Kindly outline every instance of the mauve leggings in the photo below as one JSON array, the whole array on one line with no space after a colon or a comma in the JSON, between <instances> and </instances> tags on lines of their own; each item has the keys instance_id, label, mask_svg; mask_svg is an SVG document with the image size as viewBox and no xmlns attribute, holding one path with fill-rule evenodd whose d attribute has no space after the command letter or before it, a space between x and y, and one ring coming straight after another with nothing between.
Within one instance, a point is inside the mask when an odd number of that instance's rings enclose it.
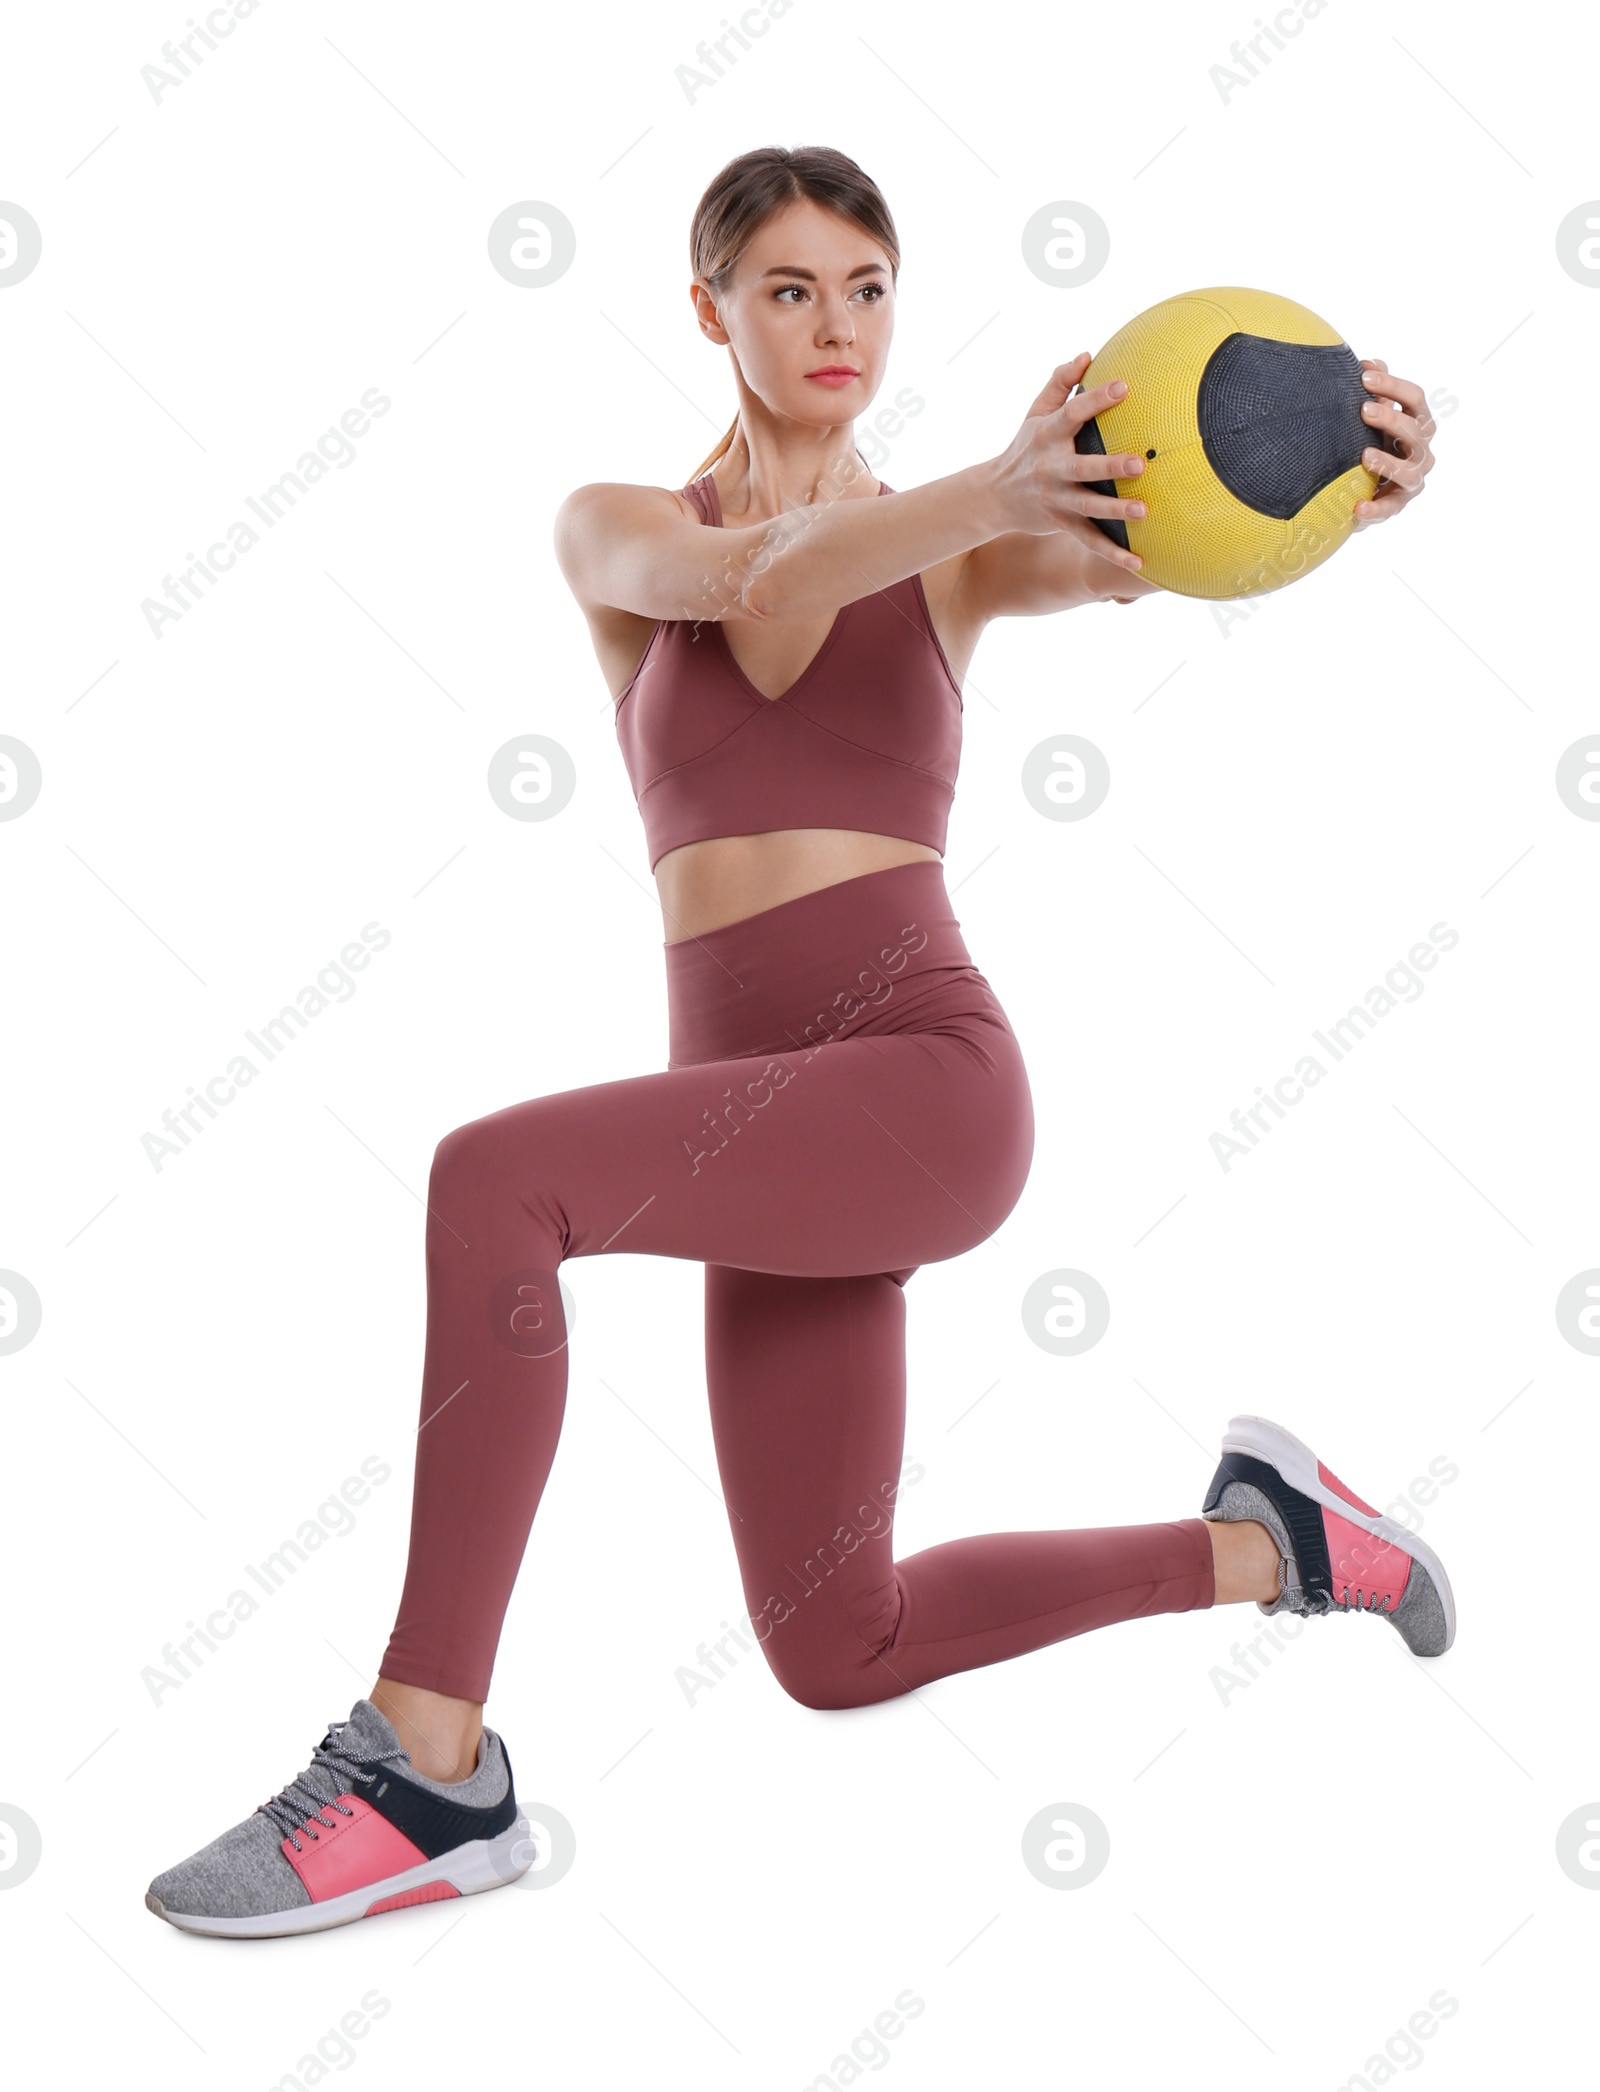
<instances>
[{"instance_id":1,"label":"mauve leggings","mask_svg":"<svg viewBox=\"0 0 1600 2092\"><path fill-rule=\"evenodd\" d=\"M504 1614L558 1442L567 1391L566 1333L556 1273L562 1260L614 1250L692 1260L705 1266L705 1365L717 1457L752 1628L782 1688L809 1707L836 1709L874 1702L1122 1619L1209 1606L1214 1598L1211 1544L1204 1521L967 1536L894 1560L891 1506L903 1462L905 1282L919 1265L958 1257L991 1234L1015 1206L1035 1142L1031 1095L1018 1044L998 1001L966 950L937 861L920 860L840 882L665 948L671 1032L668 1070L542 1096L457 1127L438 1144L431 1171L426 1239L427 1329L408 1568L382 1675L473 1701L485 1699Z\"/></svg>"}]
</instances>

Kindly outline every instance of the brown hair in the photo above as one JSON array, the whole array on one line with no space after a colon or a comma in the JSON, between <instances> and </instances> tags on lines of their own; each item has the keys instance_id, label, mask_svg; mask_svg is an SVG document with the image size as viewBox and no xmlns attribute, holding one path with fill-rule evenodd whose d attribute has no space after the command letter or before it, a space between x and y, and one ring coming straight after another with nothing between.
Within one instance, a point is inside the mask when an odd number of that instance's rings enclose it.
<instances>
[{"instance_id":1,"label":"brown hair","mask_svg":"<svg viewBox=\"0 0 1600 2092\"><path fill-rule=\"evenodd\" d=\"M895 281L901 259L898 239L888 206L876 183L847 155L827 147L766 147L752 150L727 163L708 186L696 207L690 231L691 272L720 297L746 247L768 219L794 202L806 199L838 214L867 234L888 256ZM698 478L728 450L738 429L738 414L725 436L690 478Z\"/></svg>"}]
</instances>

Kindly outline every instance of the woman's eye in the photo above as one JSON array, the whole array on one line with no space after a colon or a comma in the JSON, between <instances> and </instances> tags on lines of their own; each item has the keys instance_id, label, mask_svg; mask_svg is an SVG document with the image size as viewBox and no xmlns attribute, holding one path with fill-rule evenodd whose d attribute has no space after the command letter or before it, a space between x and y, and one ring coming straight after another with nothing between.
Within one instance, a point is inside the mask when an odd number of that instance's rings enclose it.
<instances>
[{"instance_id":1,"label":"woman's eye","mask_svg":"<svg viewBox=\"0 0 1600 2092\"><path fill-rule=\"evenodd\" d=\"M885 285L874 283L870 283L859 287L859 292L870 292L874 294L869 301L874 303L881 302L886 294ZM785 299L791 292L804 296L806 287L797 283L779 288L774 294L775 300Z\"/></svg>"}]
</instances>

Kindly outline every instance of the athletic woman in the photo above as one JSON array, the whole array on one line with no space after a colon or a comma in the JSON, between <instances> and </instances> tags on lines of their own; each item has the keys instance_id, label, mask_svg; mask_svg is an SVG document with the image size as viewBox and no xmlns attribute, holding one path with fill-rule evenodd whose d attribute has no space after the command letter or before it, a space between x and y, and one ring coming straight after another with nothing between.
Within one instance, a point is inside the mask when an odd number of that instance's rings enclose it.
<instances>
[{"instance_id":1,"label":"athletic woman","mask_svg":"<svg viewBox=\"0 0 1600 2092\"><path fill-rule=\"evenodd\" d=\"M739 413L706 467L682 490L605 483L578 488L558 511L555 546L607 679L662 907L671 1040L667 1069L523 1101L447 1133L433 1156L426 1231L427 1327L408 1568L394 1629L373 1687L279 1795L150 1886L149 1908L179 1926L225 1936L302 1932L515 1879L535 1857L501 1738L481 1721L503 1617L558 1440L568 1377L559 1265L612 1250L704 1265L706 1371L716 1450L753 1634L784 1690L812 1709L856 1708L1122 1620L1250 1600L1264 1612L1382 1611L1419 1655L1449 1646L1454 1609L1433 1552L1356 1496L1293 1436L1257 1417L1234 1418L1199 1515L1134 1526L967 1536L894 1560L891 1505L903 1461L905 1283L919 1265L957 1258L998 1229L1022 1192L1035 1144L1028 1076L1004 1011L964 945L941 867L963 726L961 680L987 622L1149 594L1137 560L1088 520L1139 516L1140 502L1087 491L1088 480L1139 475L1142 458L1077 455L1073 432L1127 390L1119 380L1073 395L1088 355L1057 368L1004 452L907 493L874 481L852 437L888 366L900 250L885 199L854 162L832 150L764 148L730 162L704 194L691 228L692 296L702 334L729 351ZM1419 388L1367 363L1368 415L1387 484L1357 518L1388 518L1423 485L1433 424Z\"/></svg>"}]
</instances>

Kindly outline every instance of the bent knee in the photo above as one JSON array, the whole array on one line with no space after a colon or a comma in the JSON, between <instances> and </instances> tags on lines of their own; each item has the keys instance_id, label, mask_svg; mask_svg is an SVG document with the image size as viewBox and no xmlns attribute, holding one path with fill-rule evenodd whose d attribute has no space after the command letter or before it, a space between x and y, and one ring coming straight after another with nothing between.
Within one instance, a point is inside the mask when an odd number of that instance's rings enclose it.
<instances>
[{"instance_id":1,"label":"bent knee","mask_svg":"<svg viewBox=\"0 0 1600 2092\"><path fill-rule=\"evenodd\" d=\"M430 1167L430 1187L469 1191L503 1172L510 1161L523 1170L540 1163L547 1149L552 1123L546 1108L549 1100L540 1098L459 1124L437 1142Z\"/></svg>"},{"instance_id":2,"label":"bent knee","mask_svg":"<svg viewBox=\"0 0 1600 2092\"><path fill-rule=\"evenodd\" d=\"M542 1099L457 1125L437 1142L430 1165L427 1202L429 1231L460 1243L486 1237L508 1245L515 1238L518 1263L553 1269L566 1253L569 1233L562 1187L567 1177Z\"/></svg>"},{"instance_id":3,"label":"bent knee","mask_svg":"<svg viewBox=\"0 0 1600 2092\"><path fill-rule=\"evenodd\" d=\"M853 1683L837 1674L783 1672L775 1669L774 1674L785 1693L799 1705L817 1711L840 1711L860 1706L881 1695L861 1693L853 1688Z\"/></svg>"},{"instance_id":4,"label":"bent knee","mask_svg":"<svg viewBox=\"0 0 1600 2092\"><path fill-rule=\"evenodd\" d=\"M436 1143L430 1168L430 1183L436 1186L453 1185L480 1173L489 1152L490 1144L485 1132L488 1119L476 1119L457 1125Z\"/></svg>"},{"instance_id":5,"label":"bent knee","mask_svg":"<svg viewBox=\"0 0 1600 2092\"><path fill-rule=\"evenodd\" d=\"M801 1705L817 1711L840 1711L874 1703L904 1690L866 1644L856 1637L787 1648L778 1645L781 1627L761 1645L770 1670L787 1696Z\"/></svg>"}]
</instances>

